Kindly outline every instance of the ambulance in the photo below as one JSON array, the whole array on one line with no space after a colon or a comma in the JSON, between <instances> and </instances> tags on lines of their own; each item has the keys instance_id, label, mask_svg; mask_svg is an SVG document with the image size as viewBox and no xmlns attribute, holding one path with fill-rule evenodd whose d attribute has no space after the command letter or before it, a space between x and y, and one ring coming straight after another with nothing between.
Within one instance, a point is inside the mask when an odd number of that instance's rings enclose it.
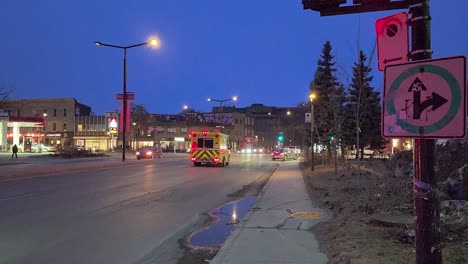
<instances>
[{"instance_id":1,"label":"ambulance","mask_svg":"<svg viewBox=\"0 0 468 264\"><path fill-rule=\"evenodd\" d=\"M212 132L204 130L204 131L191 132L189 136L191 141L190 159L194 166L209 165L219 165L223 167L229 164L230 160L230 151L228 148L228 143L229 135L218 132Z\"/></svg>"}]
</instances>

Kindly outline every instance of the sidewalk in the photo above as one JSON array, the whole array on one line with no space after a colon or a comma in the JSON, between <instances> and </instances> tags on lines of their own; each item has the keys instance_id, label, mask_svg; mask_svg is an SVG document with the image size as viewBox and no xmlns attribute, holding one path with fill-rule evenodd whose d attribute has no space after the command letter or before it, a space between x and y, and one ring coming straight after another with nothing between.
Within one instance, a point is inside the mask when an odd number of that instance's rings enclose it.
<instances>
[{"instance_id":1,"label":"sidewalk","mask_svg":"<svg viewBox=\"0 0 468 264\"><path fill-rule=\"evenodd\" d=\"M297 162L283 162L278 168L260 194L254 207L241 222L241 226L232 233L218 253L209 263L239 264L262 263L299 263L316 264L327 263L327 256L319 250L319 245L311 229L319 223L328 219L327 214L318 208L314 208L308 195L299 166ZM296 217L293 213L304 212Z\"/></svg>"}]
</instances>

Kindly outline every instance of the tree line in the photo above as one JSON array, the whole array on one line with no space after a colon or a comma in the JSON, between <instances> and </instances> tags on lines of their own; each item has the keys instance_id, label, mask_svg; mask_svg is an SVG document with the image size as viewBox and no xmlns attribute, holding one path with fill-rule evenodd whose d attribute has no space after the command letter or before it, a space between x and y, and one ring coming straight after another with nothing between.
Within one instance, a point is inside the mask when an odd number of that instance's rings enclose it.
<instances>
[{"instance_id":1,"label":"tree line","mask_svg":"<svg viewBox=\"0 0 468 264\"><path fill-rule=\"evenodd\" d=\"M365 147L378 150L382 149L386 145L386 141L381 135L381 102L380 93L376 91L371 84L373 77L371 74L372 69L367 62L367 57L361 49L357 60L352 67L352 78L350 83L344 84L338 80L336 62L332 53L332 47L330 41L327 41L322 48L322 52L318 61L314 77L308 89L316 95L316 99L314 99L315 125L317 134L321 144L325 146L327 150L339 148L343 151L346 149L355 149L356 158L363 157ZM310 127L306 132L307 138L310 138Z\"/></svg>"}]
</instances>

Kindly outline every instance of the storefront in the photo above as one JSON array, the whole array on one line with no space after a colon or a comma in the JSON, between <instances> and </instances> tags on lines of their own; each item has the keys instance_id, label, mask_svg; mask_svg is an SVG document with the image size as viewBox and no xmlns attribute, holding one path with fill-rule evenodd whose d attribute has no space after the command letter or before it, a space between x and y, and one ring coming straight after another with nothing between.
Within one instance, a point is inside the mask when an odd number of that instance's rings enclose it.
<instances>
[{"instance_id":1,"label":"storefront","mask_svg":"<svg viewBox=\"0 0 468 264\"><path fill-rule=\"evenodd\" d=\"M45 135L45 143L54 147L60 148L64 146L64 138L63 133L55 132L46 132Z\"/></svg>"},{"instance_id":2,"label":"storefront","mask_svg":"<svg viewBox=\"0 0 468 264\"><path fill-rule=\"evenodd\" d=\"M43 135L40 131L44 126L44 119L37 117L29 117L7 116L3 111L0 120L0 151L9 151L15 143L18 147L18 148L24 151L25 146L27 150L31 150L34 143L35 144L42 143L43 139Z\"/></svg>"},{"instance_id":3,"label":"storefront","mask_svg":"<svg viewBox=\"0 0 468 264\"><path fill-rule=\"evenodd\" d=\"M74 139L74 145L83 147L87 150L92 150L90 151L97 152L108 151L112 150L112 146L116 145L115 139L113 143L113 139L108 137L109 136L75 136Z\"/></svg>"},{"instance_id":4,"label":"storefront","mask_svg":"<svg viewBox=\"0 0 468 264\"><path fill-rule=\"evenodd\" d=\"M189 138L179 137L175 137L173 138L162 138L158 141L155 143L164 150L162 151L171 152L187 152L188 149L190 149L190 143Z\"/></svg>"}]
</instances>

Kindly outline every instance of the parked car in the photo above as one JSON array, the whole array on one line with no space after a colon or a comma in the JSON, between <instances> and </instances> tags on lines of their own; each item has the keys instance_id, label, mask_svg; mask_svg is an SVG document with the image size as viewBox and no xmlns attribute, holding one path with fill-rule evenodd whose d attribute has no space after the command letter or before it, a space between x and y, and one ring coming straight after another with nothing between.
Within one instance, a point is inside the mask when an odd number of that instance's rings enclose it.
<instances>
[{"instance_id":1,"label":"parked car","mask_svg":"<svg viewBox=\"0 0 468 264\"><path fill-rule=\"evenodd\" d=\"M74 151L78 151L78 152L82 151L86 151L85 147L80 145L73 145L72 148Z\"/></svg>"},{"instance_id":2,"label":"parked car","mask_svg":"<svg viewBox=\"0 0 468 264\"><path fill-rule=\"evenodd\" d=\"M140 149L135 152L137 160L144 159L154 159L155 157L160 158L162 158L162 151L160 148L154 147L144 147Z\"/></svg>"},{"instance_id":3,"label":"parked car","mask_svg":"<svg viewBox=\"0 0 468 264\"><path fill-rule=\"evenodd\" d=\"M272 160L281 159L284 161L291 159L292 159L296 160L298 156L297 155L297 154L293 152L290 148L279 148L272 152Z\"/></svg>"},{"instance_id":4,"label":"parked car","mask_svg":"<svg viewBox=\"0 0 468 264\"><path fill-rule=\"evenodd\" d=\"M296 154L299 155L301 153L301 149L297 146L292 146L288 147Z\"/></svg>"},{"instance_id":5,"label":"parked car","mask_svg":"<svg viewBox=\"0 0 468 264\"><path fill-rule=\"evenodd\" d=\"M18 145L19 152L39 152L39 144L35 143L34 143L24 146L22 143ZM55 148L51 147L53 146L42 144L41 142L40 147L40 151L43 152L51 152L55 151Z\"/></svg>"},{"instance_id":6,"label":"parked car","mask_svg":"<svg viewBox=\"0 0 468 264\"><path fill-rule=\"evenodd\" d=\"M55 151L55 147L51 146L52 145L42 144L41 142L41 151L46 152L51 152ZM34 146L33 147L34 149ZM36 147L37 149L37 146Z\"/></svg>"}]
</instances>

